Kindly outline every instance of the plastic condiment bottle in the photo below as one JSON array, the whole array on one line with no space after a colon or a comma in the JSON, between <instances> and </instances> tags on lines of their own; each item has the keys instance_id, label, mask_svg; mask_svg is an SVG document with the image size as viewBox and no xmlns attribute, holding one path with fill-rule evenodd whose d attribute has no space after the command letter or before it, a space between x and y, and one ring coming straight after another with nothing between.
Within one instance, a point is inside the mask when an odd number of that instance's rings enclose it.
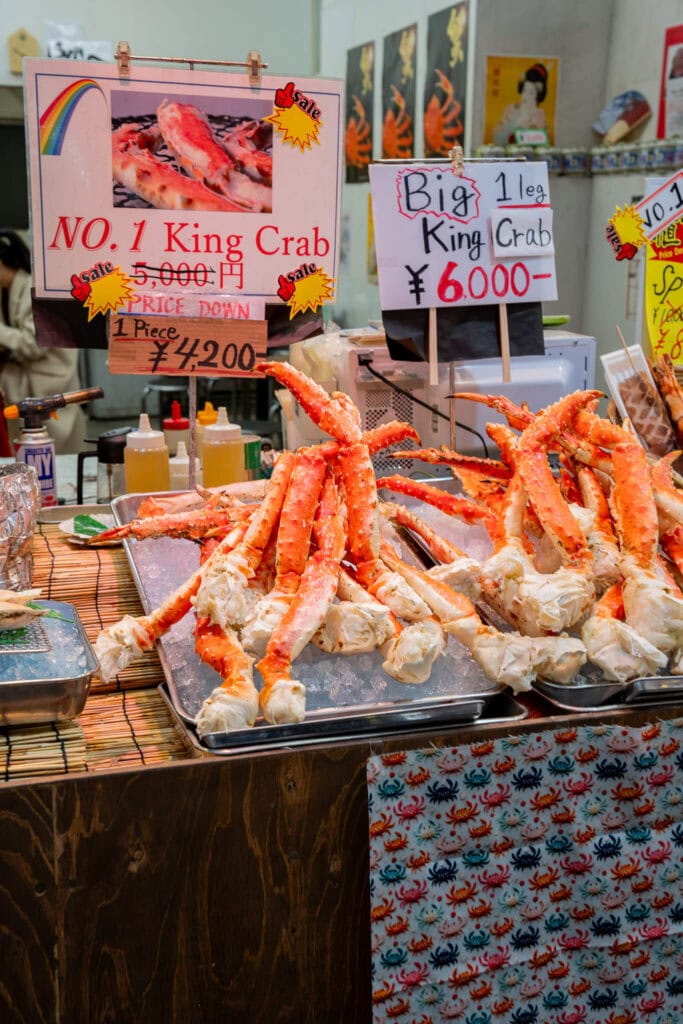
<instances>
[{"instance_id":1,"label":"plastic condiment bottle","mask_svg":"<svg viewBox=\"0 0 683 1024\"><path fill-rule=\"evenodd\" d=\"M152 430L148 415L144 413L140 415L138 429L130 432L127 436L124 457L126 488L129 493L146 493L169 490L170 485L169 462L169 454L162 431Z\"/></svg>"},{"instance_id":2,"label":"plastic condiment bottle","mask_svg":"<svg viewBox=\"0 0 683 1024\"><path fill-rule=\"evenodd\" d=\"M242 438L244 450L244 480L252 480L261 478L261 449L262 439L259 435L251 434L243 434Z\"/></svg>"},{"instance_id":3,"label":"plastic condiment bottle","mask_svg":"<svg viewBox=\"0 0 683 1024\"><path fill-rule=\"evenodd\" d=\"M169 460L170 482L170 489L174 491L177 490L187 490L189 487L189 477L190 459L184 442L182 440L178 442L177 455ZM195 480L198 484L201 479L201 473L199 460L195 459Z\"/></svg>"},{"instance_id":4,"label":"plastic condiment bottle","mask_svg":"<svg viewBox=\"0 0 683 1024\"><path fill-rule=\"evenodd\" d=\"M244 480L244 455L242 435L240 425L229 423L226 407L219 407L216 423L205 426L202 449L202 461L203 483L204 487L215 487Z\"/></svg>"},{"instance_id":5,"label":"plastic condiment bottle","mask_svg":"<svg viewBox=\"0 0 683 1024\"><path fill-rule=\"evenodd\" d=\"M176 455L179 441L183 441L186 447L189 445L189 431L190 423L188 418L182 416L180 402L177 400L173 400L171 406L171 416L163 419L162 426L166 443L169 450L170 457Z\"/></svg>"},{"instance_id":6,"label":"plastic condiment bottle","mask_svg":"<svg viewBox=\"0 0 683 1024\"><path fill-rule=\"evenodd\" d=\"M204 432L207 426L215 423L217 419L218 413L210 401L206 401L202 410L197 411L195 426L195 437L196 453L201 459Z\"/></svg>"}]
</instances>

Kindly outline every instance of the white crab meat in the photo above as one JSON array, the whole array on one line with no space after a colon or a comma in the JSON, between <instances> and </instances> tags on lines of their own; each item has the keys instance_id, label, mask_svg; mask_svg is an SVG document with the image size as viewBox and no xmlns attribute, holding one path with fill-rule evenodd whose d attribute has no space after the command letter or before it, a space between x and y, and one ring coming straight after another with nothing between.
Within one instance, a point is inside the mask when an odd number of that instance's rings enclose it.
<instances>
[{"instance_id":1,"label":"white crab meat","mask_svg":"<svg viewBox=\"0 0 683 1024\"><path fill-rule=\"evenodd\" d=\"M399 634L386 641L381 649L384 660L382 667L385 672L399 682L419 684L425 682L429 677L433 663L445 651L446 641L443 629L435 619L427 618L420 622L413 623L404 628Z\"/></svg>"},{"instance_id":2,"label":"white crab meat","mask_svg":"<svg viewBox=\"0 0 683 1024\"><path fill-rule=\"evenodd\" d=\"M623 682L644 675L654 674L668 663L666 655L641 635L629 624L613 618L596 615L590 617L583 626L582 636L590 661L601 668L607 679Z\"/></svg>"},{"instance_id":3,"label":"white crab meat","mask_svg":"<svg viewBox=\"0 0 683 1024\"><path fill-rule=\"evenodd\" d=\"M224 733L250 728L254 725L258 711L258 693L252 685L253 696L248 699L244 699L228 692L225 688L216 687L203 703L196 717L196 727L200 738L212 733Z\"/></svg>"},{"instance_id":4,"label":"white crab meat","mask_svg":"<svg viewBox=\"0 0 683 1024\"><path fill-rule=\"evenodd\" d=\"M513 540L508 543L483 564L481 576L481 585L486 598L493 607L526 636L541 636L547 633L561 633L579 621L588 610L595 598L595 590L591 579L587 576L562 567L550 575L537 572L519 543Z\"/></svg>"},{"instance_id":5,"label":"white crab meat","mask_svg":"<svg viewBox=\"0 0 683 1024\"><path fill-rule=\"evenodd\" d=\"M474 602L478 600L481 590L480 580L481 568L480 563L474 559L464 556L451 562L433 566L427 570L427 575L436 580L445 583Z\"/></svg>"},{"instance_id":6,"label":"white crab meat","mask_svg":"<svg viewBox=\"0 0 683 1024\"><path fill-rule=\"evenodd\" d=\"M100 663L101 676L105 682L109 681L136 660L144 651L149 649L150 645L147 634L140 621L126 614L120 621L104 629L100 632L94 645L94 649Z\"/></svg>"},{"instance_id":7,"label":"white crab meat","mask_svg":"<svg viewBox=\"0 0 683 1024\"><path fill-rule=\"evenodd\" d=\"M564 635L534 638L532 647L535 671L538 675L557 683L568 684L572 682L574 678L586 661L587 657L586 649L581 640Z\"/></svg>"},{"instance_id":8,"label":"white crab meat","mask_svg":"<svg viewBox=\"0 0 683 1024\"><path fill-rule=\"evenodd\" d=\"M378 602L366 601L362 602L340 601L331 605L322 625L313 637L313 643L326 653L347 654L367 653L382 645L393 632L390 609Z\"/></svg>"},{"instance_id":9,"label":"white crab meat","mask_svg":"<svg viewBox=\"0 0 683 1024\"><path fill-rule=\"evenodd\" d=\"M379 601L389 607L395 615L410 622L419 621L429 616L431 612L427 604L419 597L408 583L398 573L387 570L384 576L384 580L374 593Z\"/></svg>"},{"instance_id":10,"label":"white crab meat","mask_svg":"<svg viewBox=\"0 0 683 1024\"><path fill-rule=\"evenodd\" d=\"M306 687L297 679L283 678L276 681L271 689L268 700L262 708L264 717L269 724L295 724L303 721L305 717L306 701Z\"/></svg>"},{"instance_id":11,"label":"white crab meat","mask_svg":"<svg viewBox=\"0 0 683 1024\"><path fill-rule=\"evenodd\" d=\"M241 642L244 648L255 653L260 657L264 655L270 637L280 624L291 603L291 596L274 591L260 597L246 615L245 622L240 635Z\"/></svg>"},{"instance_id":12,"label":"white crab meat","mask_svg":"<svg viewBox=\"0 0 683 1024\"><path fill-rule=\"evenodd\" d=\"M248 616L251 602L248 587L249 568L245 558L233 551L215 564L209 564L193 602L197 615L208 618L214 623L224 628L243 624Z\"/></svg>"},{"instance_id":13,"label":"white crab meat","mask_svg":"<svg viewBox=\"0 0 683 1024\"><path fill-rule=\"evenodd\" d=\"M636 565L634 559L627 555L622 560L622 570L625 581L622 588L626 622L642 637L646 637L658 650L667 653L683 645L683 599L677 596L672 586L666 579Z\"/></svg>"}]
</instances>

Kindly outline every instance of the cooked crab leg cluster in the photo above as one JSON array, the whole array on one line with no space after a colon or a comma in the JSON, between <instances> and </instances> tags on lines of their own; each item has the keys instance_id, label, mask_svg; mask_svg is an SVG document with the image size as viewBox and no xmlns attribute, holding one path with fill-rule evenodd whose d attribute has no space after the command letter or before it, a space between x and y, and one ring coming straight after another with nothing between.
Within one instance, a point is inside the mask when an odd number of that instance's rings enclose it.
<instances>
[{"instance_id":1,"label":"cooked crab leg cluster","mask_svg":"<svg viewBox=\"0 0 683 1024\"><path fill-rule=\"evenodd\" d=\"M289 364L268 362L257 367L290 390L306 412L331 438L316 446L280 454L262 501L249 504L213 494L202 508L148 517L113 532L129 537L186 536L203 544L201 567L157 611L137 619L129 617L103 631L96 642L104 675L111 676L148 648L178 619L194 609L196 651L221 679L196 716L200 735L252 727L259 712L268 723L297 723L305 717L305 688L293 669L297 657L311 640L324 653L381 652L384 672L406 684L426 681L449 636L464 646L489 677L516 690L528 689L536 675L568 685L589 658L609 679L625 680L683 663L683 598L675 578L683 568L683 497L674 484L670 457L652 463L630 432L601 419L595 412L600 392L578 392L537 413L498 397L470 396L505 414L511 427L493 423L486 428L500 449L501 460L477 459L443 449L412 449L397 456L447 465L462 482L463 496L399 475L376 479L371 456L381 448L417 435L407 424L393 423L362 433L358 410L344 393L329 394ZM380 500L378 486L433 506L467 524L484 526L492 544L492 553L480 563L448 541L413 507ZM427 571L408 564L390 541L393 526L412 532L429 549L436 564ZM507 621L512 629L503 633L482 618L475 604L481 602ZM254 662L264 683L259 694L254 681ZM559 476L548 459L552 452L560 459Z\"/></svg>"}]
</instances>

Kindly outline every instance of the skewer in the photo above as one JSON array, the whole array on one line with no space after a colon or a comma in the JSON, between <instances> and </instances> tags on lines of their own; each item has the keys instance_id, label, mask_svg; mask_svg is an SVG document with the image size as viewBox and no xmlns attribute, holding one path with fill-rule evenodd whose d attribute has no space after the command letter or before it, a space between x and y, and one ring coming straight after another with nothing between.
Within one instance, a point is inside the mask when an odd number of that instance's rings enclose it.
<instances>
[{"instance_id":1,"label":"skewer","mask_svg":"<svg viewBox=\"0 0 683 1024\"><path fill-rule=\"evenodd\" d=\"M622 332L619 326L615 325L616 332L621 343L627 358L627 360L634 375L641 376L641 372L636 367L634 363L630 352Z\"/></svg>"}]
</instances>

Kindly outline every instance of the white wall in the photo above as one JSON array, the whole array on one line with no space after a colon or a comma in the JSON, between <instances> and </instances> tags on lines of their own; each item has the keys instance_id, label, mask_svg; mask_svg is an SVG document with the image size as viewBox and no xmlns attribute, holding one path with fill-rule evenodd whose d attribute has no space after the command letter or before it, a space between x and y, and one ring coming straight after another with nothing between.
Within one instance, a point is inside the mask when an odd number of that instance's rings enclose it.
<instances>
[{"instance_id":1,"label":"white wall","mask_svg":"<svg viewBox=\"0 0 683 1024\"><path fill-rule=\"evenodd\" d=\"M637 303L640 264L618 263L604 237L605 225L617 206L643 194L644 180L640 174L594 176L592 189L589 227L585 249L586 253L584 289L584 325L598 339L598 355L620 347L614 326L618 323L630 344L638 338ZM606 71L605 102L627 89L638 89L647 97L654 114L637 133L642 140L655 139L665 28L683 23L683 0L658 0L654 3L644 3L640 0L616 0ZM597 384L604 386L600 359L597 363Z\"/></svg>"},{"instance_id":2,"label":"white wall","mask_svg":"<svg viewBox=\"0 0 683 1024\"><path fill-rule=\"evenodd\" d=\"M4 0L0 6L0 84L17 84L21 79L10 74L5 38L19 28L24 28L37 38L44 51L48 19L64 22L78 22L84 30L85 38L111 40L115 49L118 39L129 40L133 53L153 55L243 60L250 49L259 49L263 59L269 63L269 72L308 75L314 71L317 0L290 0L281 7L270 0L251 0L247 4L220 0L204 0L200 3L182 3L177 0L119 0L116 4L92 3L87 0L24 0L20 4Z\"/></svg>"},{"instance_id":3,"label":"white wall","mask_svg":"<svg viewBox=\"0 0 683 1024\"><path fill-rule=\"evenodd\" d=\"M591 146L593 137L590 126L602 107L614 0L476 0L474 95L472 110L471 152L483 141L486 55L511 54L560 57L560 77L557 105L557 144L561 146ZM346 50L372 39L376 42L375 93L375 157L380 157L382 37L414 21L418 22L416 153L421 153L421 96L426 58L427 15L448 6L444 0L397 0L369 5L363 0L322 0L321 29L321 73L338 77L346 75ZM582 315L584 274L584 249L590 209L591 180L552 176L550 184L556 224L559 301L544 305L547 312L570 313L574 330L588 330ZM332 313L343 324L356 326L380 315L377 286L367 284L365 263L368 185L344 185L343 210L350 223L349 262L340 275L337 304Z\"/></svg>"}]
</instances>

